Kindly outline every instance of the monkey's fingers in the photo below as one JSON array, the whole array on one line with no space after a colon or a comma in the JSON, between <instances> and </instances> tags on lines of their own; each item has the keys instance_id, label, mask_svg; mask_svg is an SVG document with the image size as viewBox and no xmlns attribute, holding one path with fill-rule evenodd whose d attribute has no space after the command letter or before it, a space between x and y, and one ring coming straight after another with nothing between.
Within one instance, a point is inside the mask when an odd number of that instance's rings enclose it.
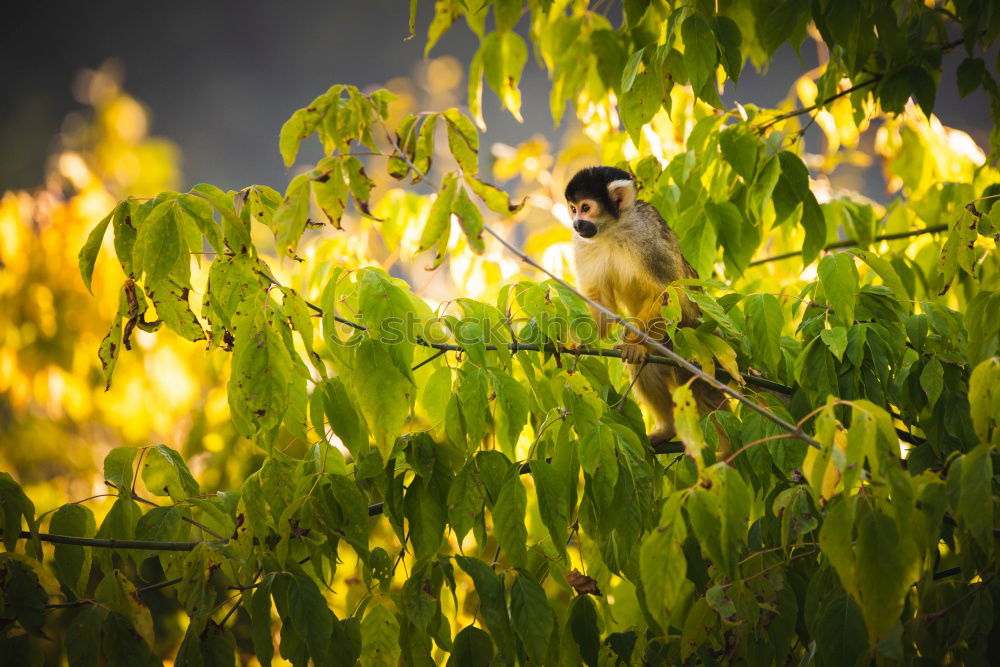
<instances>
[{"instance_id":1,"label":"monkey's fingers","mask_svg":"<svg viewBox=\"0 0 1000 667\"><path fill-rule=\"evenodd\" d=\"M647 351L643 345L631 343L624 343L616 345L614 349L618 350L621 354L621 359L627 363L636 364L643 364L646 358Z\"/></svg>"}]
</instances>

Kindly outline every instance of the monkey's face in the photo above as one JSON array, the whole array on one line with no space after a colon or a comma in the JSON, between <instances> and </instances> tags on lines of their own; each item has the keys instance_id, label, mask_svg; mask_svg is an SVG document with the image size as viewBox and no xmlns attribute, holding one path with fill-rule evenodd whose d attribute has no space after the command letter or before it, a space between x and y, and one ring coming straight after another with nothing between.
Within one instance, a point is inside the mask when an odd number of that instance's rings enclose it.
<instances>
[{"instance_id":1,"label":"monkey's face","mask_svg":"<svg viewBox=\"0 0 1000 667\"><path fill-rule=\"evenodd\" d=\"M569 209L574 219L573 228L580 237L589 239L594 237L598 232L600 227L614 219L601 205L596 199L585 198L578 201L569 201Z\"/></svg>"}]
</instances>

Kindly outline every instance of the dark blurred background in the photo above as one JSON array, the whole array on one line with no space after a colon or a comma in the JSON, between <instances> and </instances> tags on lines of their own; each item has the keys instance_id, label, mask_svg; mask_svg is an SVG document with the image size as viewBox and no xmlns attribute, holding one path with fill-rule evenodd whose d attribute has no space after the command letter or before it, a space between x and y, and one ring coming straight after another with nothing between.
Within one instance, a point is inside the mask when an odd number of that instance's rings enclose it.
<instances>
[{"instance_id":1,"label":"dark blurred background","mask_svg":"<svg viewBox=\"0 0 1000 667\"><path fill-rule=\"evenodd\" d=\"M267 183L282 189L289 176L277 152L277 131L291 113L337 82L368 88L398 77L413 76L422 63L427 28L432 17L433 1L420 0L415 38L408 40L408 1L399 0L265 2L261 0L198 2L143 2L112 0L88 3L37 0L6 8L0 45L3 80L0 97L0 191L41 183L47 154L65 116L82 105L73 97L73 80L83 68L96 68L109 59L119 60L125 71L125 89L152 110L152 132L175 141L182 151L183 188L205 181L233 189L252 183ZM559 131L553 129L548 110L548 78L531 59L522 79L524 124L515 122L488 88L483 95L490 140L515 144L541 132L554 143L571 119L567 116ZM815 64L815 51L807 41L800 60L790 48L780 51L764 78L748 68L737 89L728 86L723 100L773 105L786 96L796 76ZM953 72L964 55L960 49L947 56L935 111L945 124L966 130L985 150L989 132L989 108L983 91L959 101ZM433 50L431 56L454 55L465 67L479 43L461 19ZM609 18L618 26L621 9L611 8ZM458 91L464 100L464 80Z\"/></svg>"}]
</instances>

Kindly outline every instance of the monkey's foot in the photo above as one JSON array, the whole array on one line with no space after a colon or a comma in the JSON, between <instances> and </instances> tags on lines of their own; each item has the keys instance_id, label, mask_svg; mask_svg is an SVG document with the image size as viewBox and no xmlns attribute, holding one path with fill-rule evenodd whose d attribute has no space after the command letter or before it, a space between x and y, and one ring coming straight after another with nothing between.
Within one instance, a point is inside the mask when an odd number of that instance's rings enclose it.
<instances>
[{"instance_id":1,"label":"monkey's foot","mask_svg":"<svg viewBox=\"0 0 1000 667\"><path fill-rule=\"evenodd\" d=\"M627 363L636 364L640 364L645 361L647 354L646 348L642 344L628 343L622 343L613 348L620 352L622 360Z\"/></svg>"}]
</instances>

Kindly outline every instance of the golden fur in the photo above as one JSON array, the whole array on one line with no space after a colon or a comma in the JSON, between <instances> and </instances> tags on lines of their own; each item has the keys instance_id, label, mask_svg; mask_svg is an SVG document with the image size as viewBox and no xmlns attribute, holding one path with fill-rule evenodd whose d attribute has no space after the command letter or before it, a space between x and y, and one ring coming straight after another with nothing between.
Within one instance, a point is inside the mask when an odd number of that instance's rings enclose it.
<instances>
[{"instance_id":1,"label":"golden fur","mask_svg":"<svg viewBox=\"0 0 1000 667\"><path fill-rule=\"evenodd\" d=\"M598 231L589 239L577 234L574 239L574 257L580 290L584 295L613 312L623 312L638 321L648 335L667 343L661 313L664 291L674 280L697 277L695 271L682 256L677 236L652 206L637 198L634 180L618 178L607 183L608 193L617 212L605 210L600 193L591 192L589 197L579 195L581 187L578 183L569 204L579 224L593 223ZM657 422L656 430L649 437L654 443L670 440L675 434L671 392L677 385L690 379L690 373L674 367L658 364L643 364L646 354L655 350L633 334L627 333L623 344L618 346L630 367L638 396L651 411ZM701 410L718 408L722 400L721 393L702 382L692 388ZM682 299L681 327L697 324L698 308L687 299ZM603 338L607 334L610 323L602 313L594 311Z\"/></svg>"}]
</instances>

